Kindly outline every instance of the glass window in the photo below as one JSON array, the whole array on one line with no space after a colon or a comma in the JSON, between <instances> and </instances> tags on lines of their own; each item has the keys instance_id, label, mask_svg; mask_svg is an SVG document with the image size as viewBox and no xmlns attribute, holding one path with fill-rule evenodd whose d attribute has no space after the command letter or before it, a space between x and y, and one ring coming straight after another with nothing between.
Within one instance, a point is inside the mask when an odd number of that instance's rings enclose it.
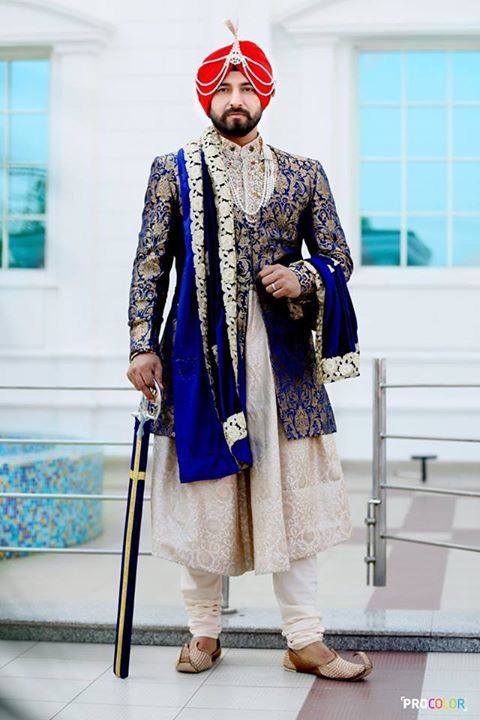
<instances>
[{"instance_id":1,"label":"glass window","mask_svg":"<svg viewBox=\"0 0 480 720\"><path fill-rule=\"evenodd\" d=\"M32 168L27 167L23 168L12 168L9 175L9 198L8 213L15 215L45 214L46 201L46 173L44 168Z\"/></svg>"},{"instance_id":2,"label":"glass window","mask_svg":"<svg viewBox=\"0 0 480 720\"><path fill-rule=\"evenodd\" d=\"M453 235L454 239L453 250L453 264L457 266L476 266L480 265L480 217L456 217L453 223Z\"/></svg>"},{"instance_id":3,"label":"glass window","mask_svg":"<svg viewBox=\"0 0 480 720\"><path fill-rule=\"evenodd\" d=\"M362 216L361 221L362 245L362 264L367 265L398 265L400 262L400 234L401 220L400 216L378 216L372 217L366 216Z\"/></svg>"},{"instance_id":4,"label":"glass window","mask_svg":"<svg viewBox=\"0 0 480 720\"><path fill-rule=\"evenodd\" d=\"M0 60L0 111L4 111L7 105L6 96L6 84L7 62Z\"/></svg>"},{"instance_id":5,"label":"glass window","mask_svg":"<svg viewBox=\"0 0 480 720\"><path fill-rule=\"evenodd\" d=\"M480 214L480 162L468 161L463 162L453 162L453 207L454 211L459 211L472 212Z\"/></svg>"},{"instance_id":6,"label":"glass window","mask_svg":"<svg viewBox=\"0 0 480 720\"><path fill-rule=\"evenodd\" d=\"M447 88L448 58L447 53L435 51L431 52L419 51L405 52L405 71L406 101L420 101L418 102L438 101L445 102L447 98Z\"/></svg>"},{"instance_id":7,"label":"glass window","mask_svg":"<svg viewBox=\"0 0 480 720\"><path fill-rule=\"evenodd\" d=\"M394 163L388 162L363 162L361 165L361 183L360 181L361 192L360 205L362 212L400 211L401 168L399 162Z\"/></svg>"},{"instance_id":8,"label":"glass window","mask_svg":"<svg viewBox=\"0 0 480 720\"><path fill-rule=\"evenodd\" d=\"M452 98L453 102L472 101L480 102L480 53L475 51L463 52L458 51L452 54Z\"/></svg>"},{"instance_id":9,"label":"glass window","mask_svg":"<svg viewBox=\"0 0 480 720\"><path fill-rule=\"evenodd\" d=\"M359 81L360 101L365 102L400 101L401 53L391 52L386 53L372 52L365 52L360 54L360 70Z\"/></svg>"},{"instance_id":10,"label":"glass window","mask_svg":"<svg viewBox=\"0 0 480 720\"><path fill-rule=\"evenodd\" d=\"M48 139L47 115L11 113L10 118L10 163L41 163L46 164L48 153L47 143Z\"/></svg>"},{"instance_id":11,"label":"glass window","mask_svg":"<svg viewBox=\"0 0 480 720\"><path fill-rule=\"evenodd\" d=\"M377 107L365 107L360 109L360 124L361 144L364 156L399 156L401 151L401 116L399 108Z\"/></svg>"},{"instance_id":12,"label":"glass window","mask_svg":"<svg viewBox=\"0 0 480 720\"><path fill-rule=\"evenodd\" d=\"M480 51L419 51L378 51L360 52L358 59L359 76L358 107L359 141L359 202L362 243L362 265L431 266L480 266L480 185Z\"/></svg>"},{"instance_id":13,"label":"glass window","mask_svg":"<svg viewBox=\"0 0 480 720\"><path fill-rule=\"evenodd\" d=\"M446 164L443 162L413 161L407 163L407 177L406 206L409 212L414 211L424 211L428 212L437 211L441 211L446 212L447 206L447 181Z\"/></svg>"},{"instance_id":14,"label":"glass window","mask_svg":"<svg viewBox=\"0 0 480 720\"><path fill-rule=\"evenodd\" d=\"M8 228L9 267L16 268L40 268L44 267L45 240L45 223L41 221L25 221L9 221Z\"/></svg>"},{"instance_id":15,"label":"glass window","mask_svg":"<svg viewBox=\"0 0 480 720\"><path fill-rule=\"evenodd\" d=\"M406 229L407 237L407 265L412 266L445 266L447 263L447 225L445 217L422 217L408 216Z\"/></svg>"},{"instance_id":16,"label":"glass window","mask_svg":"<svg viewBox=\"0 0 480 720\"><path fill-rule=\"evenodd\" d=\"M0 163L2 163L2 167L5 160L5 138L6 118L5 114L2 114L0 110Z\"/></svg>"},{"instance_id":17,"label":"glass window","mask_svg":"<svg viewBox=\"0 0 480 720\"><path fill-rule=\"evenodd\" d=\"M407 108L406 127L406 151L408 156L421 157L435 157L444 158L447 153L447 113L446 108L412 107ZM401 154L400 148L398 154Z\"/></svg>"},{"instance_id":18,"label":"glass window","mask_svg":"<svg viewBox=\"0 0 480 720\"><path fill-rule=\"evenodd\" d=\"M480 155L480 102L478 107L454 107L452 120L453 128L453 152L454 156L459 156Z\"/></svg>"},{"instance_id":19,"label":"glass window","mask_svg":"<svg viewBox=\"0 0 480 720\"><path fill-rule=\"evenodd\" d=\"M1 241L0 267L5 270L9 268L43 268L45 264L47 173L49 150L48 138L49 128L48 108L49 104L50 64L47 58L11 59L4 57L0 62L0 237Z\"/></svg>"},{"instance_id":20,"label":"glass window","mask_svg":"<svg viewBox=\"0 0 480 720\"><path fill-rule=\"evenodd\" d=\"M10 71L10 108L13 110L39 110L48 111L49 67L49 60L36 60L14 60L9 63Z\"/></svg>"}]
</instances>

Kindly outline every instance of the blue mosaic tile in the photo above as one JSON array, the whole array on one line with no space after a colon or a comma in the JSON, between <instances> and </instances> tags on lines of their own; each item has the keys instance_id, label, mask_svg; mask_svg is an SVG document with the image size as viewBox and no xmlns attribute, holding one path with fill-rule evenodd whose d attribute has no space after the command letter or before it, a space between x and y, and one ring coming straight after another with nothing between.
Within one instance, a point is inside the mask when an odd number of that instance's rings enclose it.
<instances>
[{"instance_id":1,"label":"blue mosaic tile","mask_svg":"<svg viewBox=\"0 0 480 720\"><path fill-rule=\"evenodd\" d=\"M103 490L104 462L103 452L94 446L81 446L29 444L6 444L1 442L1 437L13 437L6 433L0 433L0 490L4 492L22 492L88 494L101 494ZM77 545L97 537L103 530L103 500L69 500L38 498L0 498L1 509L0 520L0 546L65 547ZM27 552L0 552L0 560L31 555ZM15 438L26 437L14 434Z\"/></svg>"}]
</instances>

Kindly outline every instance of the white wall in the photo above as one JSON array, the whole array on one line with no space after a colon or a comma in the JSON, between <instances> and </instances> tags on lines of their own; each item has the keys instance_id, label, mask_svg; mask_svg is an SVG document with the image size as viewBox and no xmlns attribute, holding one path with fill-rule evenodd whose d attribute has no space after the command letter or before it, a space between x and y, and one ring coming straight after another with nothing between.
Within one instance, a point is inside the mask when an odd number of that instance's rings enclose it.
<instances>
[{"instance_id":1,"label":"white wall","mask_svg":"<svg viewBox=\"0 0 480 720\"><path fill-rule=\"evenodd\" d=\"M33 2L0 4L0 46L52 47L51 150L49 205L48 270L0 273L0 312L4 321L0 341L1 383L127 385L128 330L127 317L128 290L149 167L154 155L177 149L187 140L198 135L208 121L195 96L194 77L198 62L214 48L229 42L231 36L222 23L227 17L240 18L240 35L258 42L271 55L279 86L260 126L267 140L280 148L320 159L326 169L356 265L349 285L358 318L362 377L327 386L337 417L341 454L346 460L371 457L371 358L386 355L391 382L479 382L479 321L473 310L480 283L478 268L360 268L356 193L355 51L371 43L391 43L472 42L467 33L479 33L480 9L479 3L409 0L402 3L353 0L338 2L232 2L180 0L175 3L77 0L53 3ZM90 437L130 440L131 413L138 403L138 393L37 394L2 391L0 429L80 433ZM389 432L474 436L480 391L389 391ZM440 460L478 458L478 445L392 441L388 456L402 459L424 450L438 452Z\"/></svg>"}]
</instances>

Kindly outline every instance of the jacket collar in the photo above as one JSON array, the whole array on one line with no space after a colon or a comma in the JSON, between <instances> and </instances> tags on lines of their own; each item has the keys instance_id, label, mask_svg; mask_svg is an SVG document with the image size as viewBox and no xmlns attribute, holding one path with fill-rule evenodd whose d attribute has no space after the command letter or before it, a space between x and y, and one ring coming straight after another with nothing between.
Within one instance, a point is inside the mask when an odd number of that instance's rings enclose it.
<instances>
[{"instance_id":1,"label":"jacket collar","mask_svg":"<svg viewBox=\"0 0 480 720\"><path fill-rule=\"evenodd\" d=\"M226 153L235 157L241 157L259 155L263 156L263 139L260 133L250 142L242 146L230 140L219 133L218 134L222 143L224 150Z\"/></svg>"}]
</instances>

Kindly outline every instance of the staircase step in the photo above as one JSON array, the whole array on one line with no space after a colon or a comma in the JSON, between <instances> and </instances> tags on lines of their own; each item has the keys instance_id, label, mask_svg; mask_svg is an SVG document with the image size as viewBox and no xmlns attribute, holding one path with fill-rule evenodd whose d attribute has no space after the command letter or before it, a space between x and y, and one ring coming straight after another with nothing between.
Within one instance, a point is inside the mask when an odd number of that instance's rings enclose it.
<instances>
[{"instance_id":1,"label":"staircase step","mask_svg":"<svg viewBox=\"0 0 480 720\"><path fill-rule=\"evenodd\" d=\"M322 621L326 628L324 642L339 650L446 652L480 652L480 614L442 610L368 609L354 608L326 609L322 613ZM33 602L16 606L12 603L4 603L0 608L0 639L13 640L114 643L117 611L116 604L55 604L41 605ZM281 623L277 608L247 608L238 607L222 615L222 646L227 647L258 648L284 648L287 644L280 631ZM182 607L140 604L135 607L132 643L142 645L181 645L190 637L185 613Z\"/></svg>"}]
</instances>

